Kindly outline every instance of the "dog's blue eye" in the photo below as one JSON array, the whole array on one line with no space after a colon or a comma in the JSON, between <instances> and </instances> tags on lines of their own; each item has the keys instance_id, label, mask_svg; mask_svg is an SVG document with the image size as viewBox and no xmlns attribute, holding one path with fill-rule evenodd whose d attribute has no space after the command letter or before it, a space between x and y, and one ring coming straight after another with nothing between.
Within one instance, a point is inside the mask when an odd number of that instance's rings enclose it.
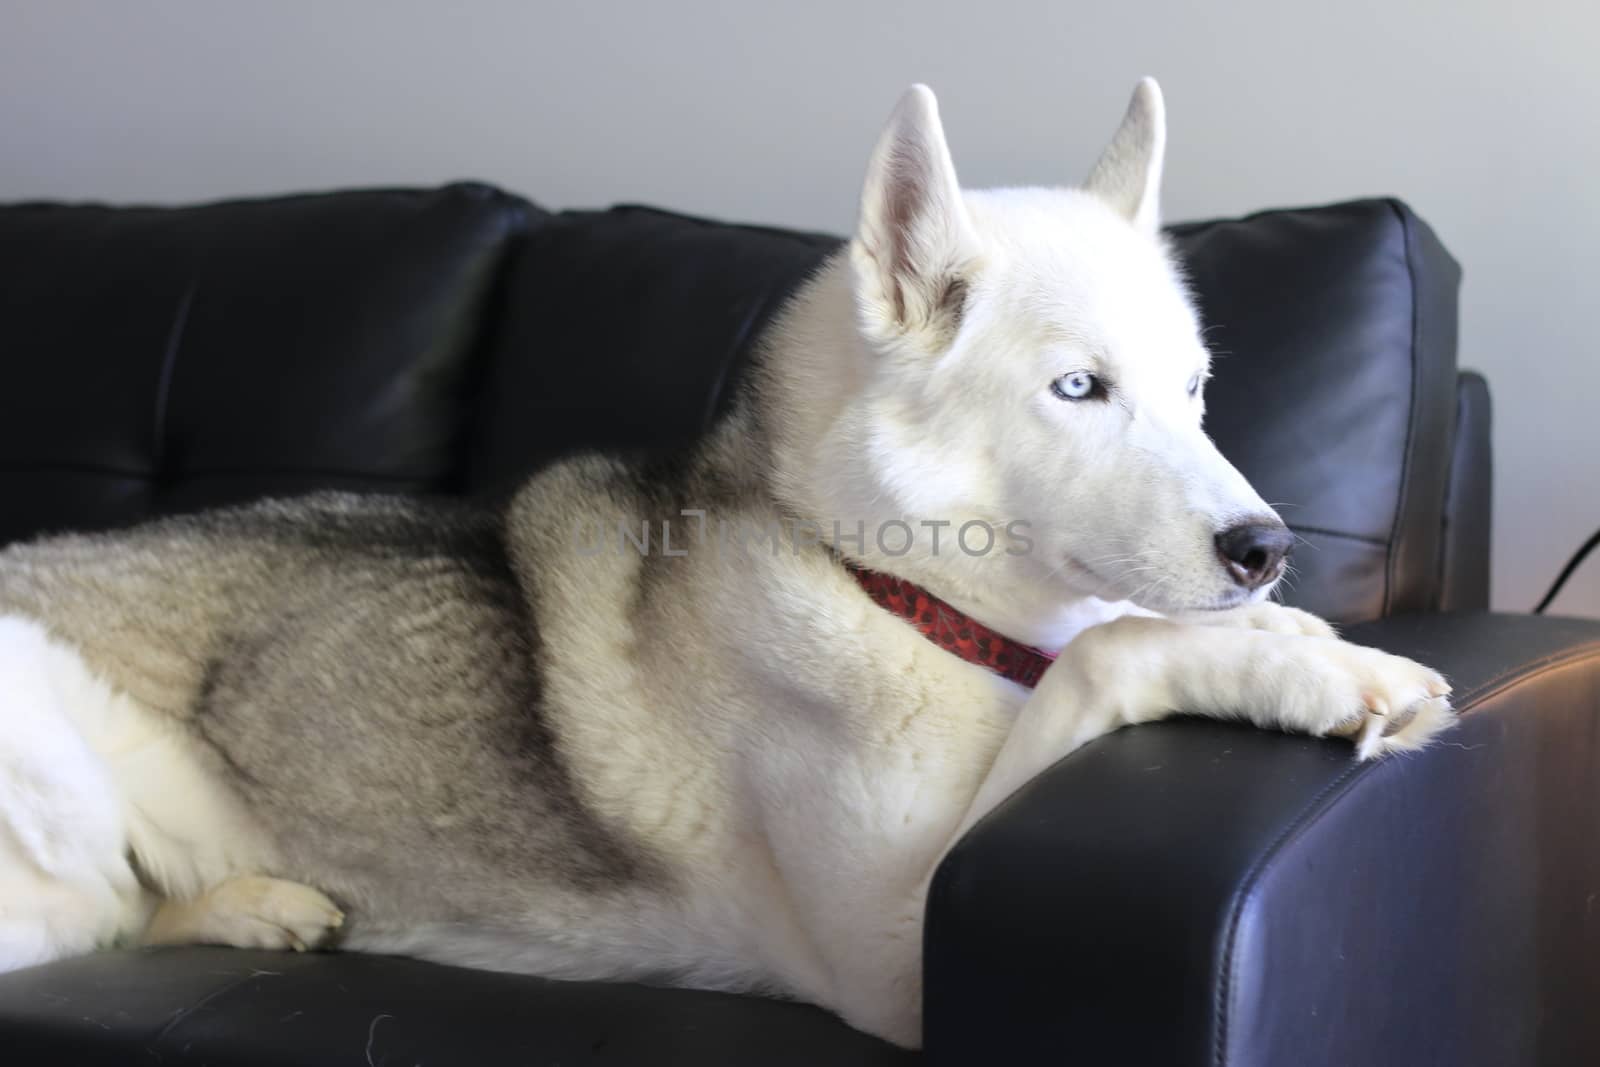
<instances>
[{"instance_id":1,"label":"dog's blue eye","mask_svg":"<svg viewBox=\"0 0 1600 1067\"><path fill-rule=\"evenodd\" d=\"M1196 396L1201 386L1201 375L1197 373L1192 376L1187 385L1187 392L1190 397Z\"/></svg>"},{"instance_id":2,"label":"dog's blue eye","mask_svg":"<svg viewBox=\"0 0 1600 1067\"><path fill-rule=\"evenodd\" d=\"M1104 390L1097 376L1084 370L1063 375L1051 382L1051 389L1055 396L1063 400L1079 400L1102 395Z\"/></svg>"}]
</instances>

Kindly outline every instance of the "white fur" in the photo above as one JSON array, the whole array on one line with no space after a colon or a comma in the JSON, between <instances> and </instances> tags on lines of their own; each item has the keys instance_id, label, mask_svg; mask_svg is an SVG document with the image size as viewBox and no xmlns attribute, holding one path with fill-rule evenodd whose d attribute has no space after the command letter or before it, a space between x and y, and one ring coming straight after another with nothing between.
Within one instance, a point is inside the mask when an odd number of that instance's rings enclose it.
<instances>
[{"instance_id":1,"label":"white fur","mask_svg":"<svg viewBox=\"0 0 1600 1067\"><path fill-rule=\"evenodd\" d=\"M1037 543L1025 556L929 557L928 544L900 561L857 552L868 565L905 573L1016 638L1057 647L1080 629L1086 600L1128 601L1162 612L1235 606L1245 598L1218 564L1213 536L1234 522L1277 518L1203 431L1204 398L1185 392L1190 378L1209 374L1209 358L1179 273L1153 229L1165 126L1159 89L1146 79L1095 177L1102 191L1055 188L989 190L950 197L955 177L929 92L915 87L898 108L874 157L850 258L819 281L789 319L781 349L788 406L797 412L779 456L780 482L823 529L914 516L953 522L1026 520ZM1110 402L1064 403L1049 392L1055 378L1083 369L1114 383ZM927 323L926 294L943 291L954 274L968 293L958 331ZM898 288L925 296L897 303L886 294L883 263L896 262ZM910 236L894 237L886 220L898 218ZM907 261L896 251L909 248L926 258Z\"/></svg>"},{"instance_id":2,"label":"white fur","mask_svg":"<svg viewBox=\"0 0 1600 1067\"><path fill-rule=\"evenodd\" d=\"M104 761L91 750L66 715L68 704L99 695L67 652L49 643L37 625L0 617L0 801L0 969L9 969L92 949L137 926L141 892L127 859L127 822Z\"/></svg>"},{"instance_id":3,"label":"white fur","mask_svg":"<svg viewBox=\"0 0 1600 1067\"><path fill-rule=\"evenodd\" d=\"M769 337L762 399L774 413L774 491L783 505L824 529L934 519L904 556L842 543L863 564L912 579L1011 638L1063 652L1032 693L946 653L873 603L827 553L695 556L655 631L694 634L694 641L654 640L634 628L635 570L600 559L555 561L540 586L546 715L597 816L672 861L671 895L553 893L525 916L351 929L351 947L562 977L672 976L691 986L777 990L828 1006L860 1028L910 1046L921 1040L921 921L931 873L960 835L1040 770L1109 731L1183 710L1303 733L1354 737L1360 758L1421 746L1451 721L1443 678L1411 661L1340 642L1323 621L1240 590L1217 555L1215 534L1236 522L1277 518L1202 431L1203 398L1185 387L1209 365L1196 316L1157 230L1166 120L1159 88L1146 79L1086 187L961 192L931 93L917 86L902 99L872 157L855 239L795 300ZM341 918L321 892L267 878L275 851L180 728L110 689L31 622L0 620L0 969L82 950L138 930L149 910L126 854L165 897L148 937L298 947L321 939ZM968 520L999 526L1026 521L1034 550L973 556L948 549L953 531ZM1063 401L1051 381L1081 370L1110 383L1106 400Z\"/></svg>"},{"instance_id":4,"label":"white fur","mask_svg":"<svg viewBox=\"0 0 1600 1067\"><path fill-rule=\"evenodd\" d=\"M971 695L972 669L943 655L919 656L920 636L906 635L906 675L879 670L880 698L907 724L891 748L843 757L829 737L789 738L784 761L806 770L773 769L770 805L795 824L774 846L801 919L835 976L826 1001L859 1027L914 1045L920 1032L920 919L929 877L944 852L974 823L1043 768L1106 732L1182 710L1315 735L1355 736L1361 758L1420 746L1451 722L1444 679L1417 663L1339 642L1325 622L1238 588L1218 557L1214 536L1238 522L1277 518L1203 431L1204 400L1185 386L1210 372L1197 317L1157 231L1166 116L1159 88L1149 78L1139 84L1121 127L1084 188L1009 189L948 195L956 179L931 95L918 86L901 102L874 156L850 257L820 277L794 305L773 342L774 384L790 417L778 439L778 484L797 509L824 529L903 518L1029 523L1034 551L974 557L934 549L929 529L905 557L844 543L843 550L868 566L912 579L1011 638L1065 651L1031 695ZM1054 378L1086 370L1113 384L1108 401L1063 401L1049 391ZM953 274L967 289L958 323L929 317L925 295L947 291ZM895 262L894 283L922 301L888 297L883 263ZM911 235L894 237L886 220L897 220ZM841 690L840 707L862 695Z\"/></svg>"},{"instance_id":5,"label":"white fur","mask_svg":"<svg viewBox=\"0 0 1600 1067\"><path fill-rule=\"evenodd\" d=\"M0 921L0 971L137 938L156 903L134 871L162 895L185 901L233 874L269 862L273 852L174 721L149 712L93 675L76 652L51 638L41 625L24 618L0 616Z\"/></svg>"}]
</instances>

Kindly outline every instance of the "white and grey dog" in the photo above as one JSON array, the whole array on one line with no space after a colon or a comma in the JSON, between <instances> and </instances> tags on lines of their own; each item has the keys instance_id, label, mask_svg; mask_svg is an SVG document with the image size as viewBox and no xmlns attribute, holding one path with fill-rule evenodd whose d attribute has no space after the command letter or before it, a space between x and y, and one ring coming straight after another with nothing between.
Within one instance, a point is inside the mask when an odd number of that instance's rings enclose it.
<instances>
[{"instance_id":1,"label":"white and grey dog","mask_svg":"<svg viewBox=\"0 0 1600 1067\"><path fill-rule=\"evenodd\" d=\"M295 949L326 944L562 978L641 979L797 996L904 1046L920 1043L922 913L932 871L956 839L1018 786L1067 753L1119 727L1190 711L1306 734L1351 736L1360 758L1421 745L1452 721L1444 678L1414 662L1339 641L1321 620L1266 600L1283 569L1289 532L1202 431L1208 359L1182 279L1157 230L1165 112L1157 85L1147 79L1084 187L961 191L929 90L906 93L871 157L856 236L799 291L770 330L731 414L688 454L642 464L591 455L540 472L501 510L449 509L396 499L331 495L156 522L127 532L50 538L0 552L0 968L15 968L116 943L206 942Z\"/></svg>"}]
</instances>

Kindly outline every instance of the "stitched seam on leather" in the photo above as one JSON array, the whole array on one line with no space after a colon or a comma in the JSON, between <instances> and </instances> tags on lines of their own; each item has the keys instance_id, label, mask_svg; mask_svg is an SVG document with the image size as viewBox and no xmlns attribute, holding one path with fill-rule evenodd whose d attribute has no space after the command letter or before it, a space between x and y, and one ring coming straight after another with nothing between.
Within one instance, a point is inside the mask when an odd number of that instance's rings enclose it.
<instances>
[{"instance_id":1,"label":"stitched seam on leather","mask_svg":"<svg viewBox=\"0 0 1600 1067\"><path fill-rule=\"evenodd\" d=\"M715 421L723 399L723 394L734 367L750 339L756 322L766 323L773 296L772 289L765 289L758 300L754 302L742 320L724 355L709 393L709 398L702 413L701 426L703 432L709 429Z\"/></svg>"},{"instance_id":2,"label":"stitched seam on leather","mask_svg":"<svg viewBox=\"0 0 1600 1067\"><path fill-rule=\"evenodd\" d=\"M847 240L832 234L796 230L750 223L732 222L673 211L645 204L626 202L614 205L601 213L646 213L659 217L686 221L704 228L733 229L791 240L814 248L831 243L835 245L846 244ZM581 215L588 213L580 211L562 213Z\"/></svg>"},{"instance_id":3,"label":"stitched seam on leather","mask_svg":"<svg viewBox=\"0 0 1600 1067\"><path fill-rule=\"evenodd\" d=\"M1226 1067L1229 1017L1237 982L1234 959L1238 928L1245 908L1253 898L1260 876L1287 844L1331 807L1330 795L1343 790L1373 764L1352 763L1350 767L1316 794L1270 843L1247 871L1234 897L1226 933L1224 956L1213 1006L1216 1024L1213 1061L1216 1067ZM1541 661L1531 670L1523 665L1495 676L1469 691L1456 706L1461 714L1526 682L1531 682L1590 659L1600 659L1600 642Z\"/></svg>"},{"instance_id":4,"label":"stitched seam on leather","mask_svg":"<svg viewBox=\"0 0 1600 1067\"><path fill-rule=\"evenodd\" d=\"M1319 791L1294 819L1281 830L1247 871L1233 900L1225 936L1225 947L1213 1007L1215 1019L1214 1055L1213 1060L1216 1067L1226 1067L1229 1016L1237 979L1234 967L1234 958L1238 929L1244 911L1252 896L1260 874L1290 836L1296 833L1319 812L1326 797L1349 781L1363 765L1354 763L1341 774Z\"/></svg>"},{"instance_id":5,"label":"stitched seam on leather","mask_svg":"<svg viewBox=\"0 0 1600 1067\"><path fill-rule=\"evenodd\" d=\"M154 416L151 469L159 475L166 456L167 424L171 385L177 357L185 331L198 282L192 279L180 299L164 352L157 382Z\"/></svg>"},{"instance_id":6,"label":"stitched seam on leather","mask_svg":"<svg viewBox=\"0 0 1600 1067\"><path fill-rule=\"evenodd\" d=\"M350 479L405 484L426 484L435 481L437 476L421 474L396 474L311 468L223 468L210 470L182 470L170 476L175 485L191 480L206 480L222 478L301 477ZM148 481L156 479L159 475L151 470L136 470L68 462L7 466L0 463L0 476L19 474L76 474L99 477Z\"/></svg>"},{"instance_id":7,"label":"stitched seam on leather","mask_svg":"<svg viewBox=\"0 0 1600 1067\"><path fill-rule=\"evenodd\" d=\"M147 469L131 469L68 461L53 462L5 464L0 462L0 476L20 474L80 474L105 477L141 480L155 478L154 471Z\"/></svg>"},{"instance_id":8,"label":"stitched seam on leather","mask_svg":"<svg viewBox=\"0 0 1600 1067\"><path fill-rule=\"evenodd\" d=\"M490 259L469 340L461 361L460 393L462 404L454 422L455 439L450 483L458 489L468 486L488 419L484 417L486 398L493 376L502 339L508 332L508 306L517 272L517 261L529 244L533 233L549 216L545 212L536 220L531 212L540 210L527 201L513 200L497 213L496 221L501 229L492 249L483 251Z\"/></svg>"},{"instance_id":9,"label":"stitched seam on leather","mask_svg":"<svg viewBox=\"0 0 1600 1067\"><path fill-rule=\"evenodd\" d=\"M267 477L310 478L332 478L382 482L400 484L431 484L448 477L448 471L431 474L397 474L312 468L263 469L247 468L221 468L209 470L183 471L177 476L182 480L207 480L233 478L244 479Z\"/></svg>"},{"instance_id":10,"label":"stitched seam on leather","mask_svg":"<svg viewBox=\"0 0 1600 1067\"><path fill-rule=\"evenodd\" d=\"M1258 210L1241 216L1170 224L1163 228L1172 236L1181 238L1196 234L1204 234L1216 229L1247 224L1272 216L1288 216L1310 214L1323 215L1367 206L1376 202L1390 202L1377 198L1358 198L1330 204L1311 206L1270 208Z\"/></svg>"},{"instance_id":11,"label":"stitched seam on leather","mask_svg":"<svg viewBox=\"0 0 1600 1067\"><path fill-rule=\"evenodd\" d=\"M1350 540L1376 546L1384 546L1389 543L1384 538L1327 529L1319 527L1290 522L1288 524L1292 530L1315 534L1321 536Z\"/></svg>"},{"instance_id":12,"label":"stitched seam on leather","mask_svg":"<svg viewBox=\"0 0 1600 1067\"><path fill-rule=\"evenodd\" d=\"M1497 674L1464 694L1456 704L1456 710L1463 714L1473 707L1521 683L1590 659L1600 659L1600 642L1582 648L1553 655L1530 665L1526 664Z\"/></svg>"},{"instance_id":13,"label":"stitched seam on leather","mask_svg":"<svg viewBox=\"0 0 1600 1067\"><path fill-rule=\"evenodd\" d=\"M1398 541L1409 501L1415 427L1420 401L1419 393L1420 365L1419 354L1422 334L1418 277L1412 249L1412 227L1405 211L1392 199L1387 204L1399 221L1411 302L1410 387L1404 444L1401 453L1401 478L1394 519L1391 530L1385 570L1384 615L1390 614L1394 608L1395 571L1398 552Z\"/></svg>"},{"instance_id":14,"label":"stitched seam on leather","mask_svg":"<svg viewBox=\"0 0 1600 1067\"><path fill-rule=\"evenodd\" d=\"M1456 395L1455 414L1450 431L1450 441L1446 451L1448 461L1444 494L1439 524L1440 528L1439 548L1435 571L1435 589L1430 601L1435 610L1443 610L1448 574L1455 564L1457 553L1452 550L1452 534L1460 525L1453 521L1453 508L1458 504L1456 480L1457 455L1456 451L1467 404L1458 376Z\"/></svg>"}]
</instances>

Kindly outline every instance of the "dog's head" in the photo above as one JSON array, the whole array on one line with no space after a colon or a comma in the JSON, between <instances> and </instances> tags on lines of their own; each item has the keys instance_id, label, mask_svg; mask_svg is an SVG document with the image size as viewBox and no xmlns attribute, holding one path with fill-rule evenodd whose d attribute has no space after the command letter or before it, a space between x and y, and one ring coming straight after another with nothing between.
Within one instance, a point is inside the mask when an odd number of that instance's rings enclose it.
<instances>
[{"instance_id":1,"label":"dog's head","mask_svg":"<svg viewBox=\"0 0 1600 1067\"><path fill-rule=\"evenodd\" d=\"M1029 581L1069 594L1128 600L1163 613L1221 608L1264 597L1281 574L1292 534L1201 429L1209 360L1195 312L1158 229L1158 197L1165 142L1164 105L1155 81L1138 85L1122 124L1082 188L960 190L931 91L918 85L903 96L873 155L849 257L858 328L871 355L856 438L863 440L875 488L908 515L981 516L996 523L1025 519L1033 546L1012 565Z\"/></svg>"}]
</instances>

